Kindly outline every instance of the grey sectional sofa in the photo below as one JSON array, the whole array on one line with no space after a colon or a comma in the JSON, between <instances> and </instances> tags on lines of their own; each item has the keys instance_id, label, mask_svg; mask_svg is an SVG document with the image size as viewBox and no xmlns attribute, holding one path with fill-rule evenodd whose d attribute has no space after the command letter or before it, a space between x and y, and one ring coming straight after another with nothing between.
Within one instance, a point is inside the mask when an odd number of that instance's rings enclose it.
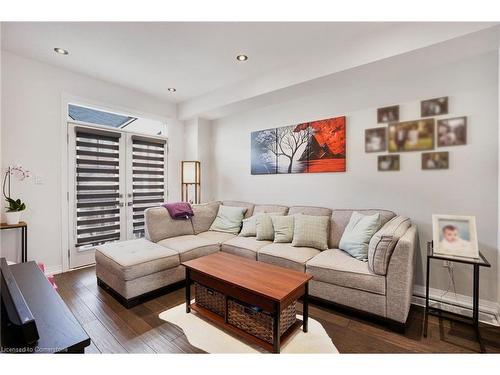
<instances>
[{"instance_id":1,"label":"grey sectional sofa","mask_svg":"<svg viewBox=\"0 0 500 375\"><path fill-rule=\"evenodd\" d=\"M338 248L341 236L354 210L333 210L328 208L304 206L258 205L244 202L224 201L192 206L195 216L190 220L172 220L164 207L149 208L145 213L146 238L103 245L96 248L96 271L99 284L111 290L128 306L135 304L146 295L155 293L184 280L184 271L181 262L220 251L309 273L313 276L309 289L311 296L378 316L399 324L405 324L408 315L413 286L414 262L417 231L410 221L386 210L355 210L365 214L380 213L383 227L371 241L368 262L359 261ZM247 207L246 217L265 212L277 212L290 215L295 214L330 216L329 249L324 251L306 247L293 247L288 243L274 243L270 241L259 241L254 237L243 237L221 232L208 231L215 218L220 204ZM391 250L381 252L376 249L386 247ZM388 247L389 241L398 241ZM388 230L397 236L387 235Z\"/></svg>"}]
</instances>

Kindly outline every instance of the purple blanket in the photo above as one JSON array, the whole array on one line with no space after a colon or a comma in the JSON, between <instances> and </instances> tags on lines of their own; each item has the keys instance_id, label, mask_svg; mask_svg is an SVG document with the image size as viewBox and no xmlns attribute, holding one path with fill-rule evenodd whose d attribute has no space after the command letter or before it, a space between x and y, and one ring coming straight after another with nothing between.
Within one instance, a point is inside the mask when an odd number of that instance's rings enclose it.
<instances>
[{"instance_id":1,"label":"purple blanket","mask_svg":"<svg viewBox=\"0 0 500 375\"><path fill-rule=\"evenodd\" d=\"M168 211L172 219L179 220L185 220L190 218L194 216L192 209L190 204L186 202L178 202L174 203L169 203L163 204L163 208L164 206Z\"/></svg>"}]
</instances>

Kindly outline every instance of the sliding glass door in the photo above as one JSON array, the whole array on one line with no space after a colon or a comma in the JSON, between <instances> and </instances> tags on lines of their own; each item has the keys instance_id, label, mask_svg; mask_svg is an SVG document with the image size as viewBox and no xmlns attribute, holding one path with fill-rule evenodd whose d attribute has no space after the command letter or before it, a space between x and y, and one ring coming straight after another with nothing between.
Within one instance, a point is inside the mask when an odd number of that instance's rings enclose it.
<instances>
[{"instance_id":1,"label":"sliding glass door","mask_svg":"<svg viewBox=\"0 0 500 375\"><path fill-rule=\"evenodd\" d=\"M70 241L68 254L70 267L74 268L94 263L94 250L96 246L109 242L144 237L144 209L161 204L166 200L166 138L150 137L120 131L99 129L94 127L70 123L68 127L69 173L69 183L68 198L70 213L69 237Z\"/></svg>"}]
</instances>

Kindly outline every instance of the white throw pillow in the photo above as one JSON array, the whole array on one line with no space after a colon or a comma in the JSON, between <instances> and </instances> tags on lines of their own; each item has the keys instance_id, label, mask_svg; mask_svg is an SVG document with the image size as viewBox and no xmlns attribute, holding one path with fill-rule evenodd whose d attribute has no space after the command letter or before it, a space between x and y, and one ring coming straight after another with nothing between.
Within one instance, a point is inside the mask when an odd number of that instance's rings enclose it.
<instances>
[{"instance_id":1,"label":"white throw pillow","mask_svg":"<svg viewBox=\"0 0 500 375\"><path fill-rule=\"evenodd\" d=\"M236 207L220 205L217 215L209 230L223 232L227 233L238 234L241 228L243 217L248 208L240 207Z\"/></svg>"},{"instance_id":2,"label":"white throw pillow","mask_svg":"<svg viewBox=\"0 0 500 375\"><path fill-rule=\"evenodd\" d=\"M372 237L377 231L380 228L381 224L380 214L378 213L371 215L364 215L357 212L353 212L349 222L345 229L339 244L339 248L345 251L358 260L367 261L368 259L368 249L369 243Z\"/></svg>"}]
</instances>

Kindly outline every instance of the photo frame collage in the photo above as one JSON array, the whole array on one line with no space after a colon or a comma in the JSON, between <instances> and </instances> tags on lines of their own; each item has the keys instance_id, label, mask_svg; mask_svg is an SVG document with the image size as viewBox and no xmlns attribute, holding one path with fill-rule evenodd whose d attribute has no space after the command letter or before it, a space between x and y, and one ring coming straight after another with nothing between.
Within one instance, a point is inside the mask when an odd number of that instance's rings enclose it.
<instances>
[{"instance_id":1,"label":"photo frame collage","mask_svg":"<svg viewBox=\"0 0 500 375\"><path fill-rule=\"evenodd\" d=\"M377 109L377 122L387 126L365 129L365 153L389 152L385 155L379 155L377 161L378 171L399 171L401 167L400 156L401 152L430 151L421 153L421 170L440 170L449 168L449 151L433 151L436 147L444 147L465 145L467 141L467 116L435 119L435 117L449 115L449 104L448 97L440 97L421 101L420 105L421 119L406 121L400 121L399 105L389 106Z\"/></svg>"}]
</instances>

